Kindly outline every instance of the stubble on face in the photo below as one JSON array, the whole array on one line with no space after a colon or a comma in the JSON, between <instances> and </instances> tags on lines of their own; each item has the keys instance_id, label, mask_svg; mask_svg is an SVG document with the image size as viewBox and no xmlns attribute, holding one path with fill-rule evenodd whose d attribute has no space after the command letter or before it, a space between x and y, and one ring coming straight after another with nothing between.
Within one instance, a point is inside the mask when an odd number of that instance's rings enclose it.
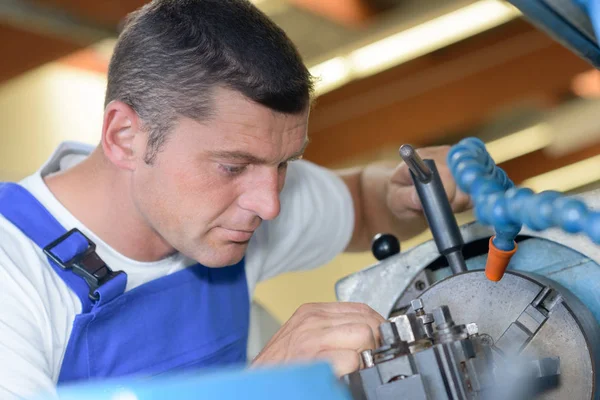
<instances>
[{"instance_id":1,"label":"stubble on face","mask_svg":"<svg viewBox=\"0 0 600 400\"><path fill-rule=\"evenodd\" d=\"M271 195L282 190L285 177L284 163L300 156L308 142L306 136L308 111L297 115L281 114L250 101L237 92L221 89L215 92L213 117L202 122L181 117L152 165L141 165L132 178L139 211L156 232L177 251L209 267L227 266L238 262L244 255L253 233L264 219L271 219L277 211L266 204L275 201Z\"/></svg>"}]
</instances>

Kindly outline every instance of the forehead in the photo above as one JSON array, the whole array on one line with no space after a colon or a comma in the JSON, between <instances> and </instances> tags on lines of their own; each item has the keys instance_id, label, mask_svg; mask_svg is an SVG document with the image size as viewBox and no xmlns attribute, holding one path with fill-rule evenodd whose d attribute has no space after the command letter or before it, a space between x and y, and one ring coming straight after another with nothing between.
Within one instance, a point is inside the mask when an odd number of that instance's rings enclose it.
<instances>
[{"instance_id":1,"label":"forehead","mask_svg":"<svg viewBox=\"0 0 600 400\"><path fill-rule=\"evenodd\" d=\"M251 146L259 145L266 146L302 146L306 140L309 110L296 114L286 114L274 111L266 107L251 101L239 93L234 91L219 88L215 92L213 99L213 113L207 124L215 132L213 144Z\"/></svg>"}]
</instances>

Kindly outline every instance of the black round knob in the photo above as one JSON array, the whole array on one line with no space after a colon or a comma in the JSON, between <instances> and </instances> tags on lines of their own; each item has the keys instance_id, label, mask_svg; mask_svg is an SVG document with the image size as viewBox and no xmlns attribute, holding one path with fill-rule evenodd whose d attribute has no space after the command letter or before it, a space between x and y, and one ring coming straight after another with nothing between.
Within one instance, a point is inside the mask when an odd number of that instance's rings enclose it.
<instances>
[{"instance_id":1,"label":"black round knob","mask_svg":"<svg viewBox=\"0 0 600 400\"><path fill-rule=\"evenodd\" d=\"M400 252L400 245L398 239L394 235L390 234L386 234L378 233L373 239L371 249L374 256L377 260L382 260L396 254Z\"/></svg>"}]
</instances>

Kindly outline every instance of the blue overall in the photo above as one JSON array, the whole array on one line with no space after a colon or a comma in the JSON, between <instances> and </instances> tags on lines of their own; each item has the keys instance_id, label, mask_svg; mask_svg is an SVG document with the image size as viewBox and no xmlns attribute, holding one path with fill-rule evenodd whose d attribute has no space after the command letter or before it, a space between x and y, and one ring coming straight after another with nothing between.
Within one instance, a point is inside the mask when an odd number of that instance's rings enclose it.
<instances>
[{"instance_id":1,"label":"blue overall","mask_svg":"<svg viewBox=\"0 0 600 400\"><path fill-rule=\"evenodd\" d=\"M77 230L68 231L23 187L13 183L2 183L0 187L0 213L48 254L49 265L81 300L82 312L75 318L59 376L59 384L73 381L130 375L155 375L170 371L245 363L249 320L249 297L243 260L235 265L222 268L210 268L197 264L167 276L149 282L125 292L127 277L125 273L109 269L95 253L95 245Z\"/></svg>"}]
</instances>

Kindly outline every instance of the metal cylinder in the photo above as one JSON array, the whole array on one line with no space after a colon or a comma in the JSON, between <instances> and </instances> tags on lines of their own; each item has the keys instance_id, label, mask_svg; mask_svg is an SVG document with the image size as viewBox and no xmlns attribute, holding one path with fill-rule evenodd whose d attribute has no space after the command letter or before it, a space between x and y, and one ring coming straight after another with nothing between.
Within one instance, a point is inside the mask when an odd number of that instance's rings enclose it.
<instances>
[{"instance_id":1,"label":"metal cylinder","mask_svg":"<svg viewBox=\"0 0 600 400\"><path fill-rule=\"evenodd\" d=\"M372 350L366 350L362 352L361 353L361 358L363 362L364 368L369 368L374 366L374 361L372 353Z\"/></svg>"}]
</instances>

